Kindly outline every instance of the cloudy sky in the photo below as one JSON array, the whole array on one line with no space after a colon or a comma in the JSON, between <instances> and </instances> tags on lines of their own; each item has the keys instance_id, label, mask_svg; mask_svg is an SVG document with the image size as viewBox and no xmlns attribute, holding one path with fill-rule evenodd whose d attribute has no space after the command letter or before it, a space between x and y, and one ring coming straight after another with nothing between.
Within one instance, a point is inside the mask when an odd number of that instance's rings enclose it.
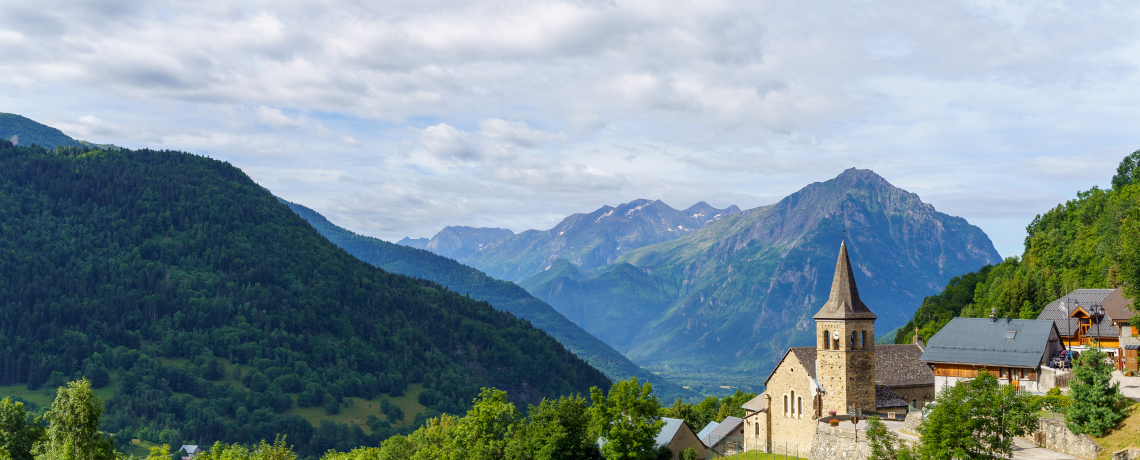
<instances>
[{"instance_id":1,"label":"cloudy sky","mask_svg":"<svg viewBox=\"0 0 1140 460\"><path fill-rule=\"evenodd\" d=\"M1025 226L1033 216L1094 185L1107 186L1119 159L1140 147L1140 4L1134 1L716 1L386 1L42 0L0 2L0 111L18 113L92 142L190 151L229 161L283 198L310 206L344 227L390 240L431 235L447 224L547 229L567 215L641 198L660 199L679 209L699 201L747 208L769 204L811 182L827 180L849 167L869 168L947 213L964 217L988 232L1002 256L1019 255Z\"/></svg>"}]
</instances>

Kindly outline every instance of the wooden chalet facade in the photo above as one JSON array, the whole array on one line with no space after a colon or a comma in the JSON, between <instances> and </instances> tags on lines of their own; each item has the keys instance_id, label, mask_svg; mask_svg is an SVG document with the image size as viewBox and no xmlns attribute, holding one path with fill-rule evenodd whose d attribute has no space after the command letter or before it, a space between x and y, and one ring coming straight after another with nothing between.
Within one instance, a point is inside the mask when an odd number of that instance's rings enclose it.
<instances>
[{"instance_id":1,"label":"wooden chalet facade","mask_svg":"<svg viewBox=\"0 0 1140 460\"><path fill-rule=\"evenodd\" d=\"M1121 288L1115 289L1077 289L1048 304L1038 316L1038 320L1049 320L1054 322L1066 348L1081 351L1097 347L1110 356L1118 369L1136 368L1136 349L1129 350L1128 344L1133 344L1136 340L1128 340L1135 337L1137 331L1128 323L1134 313L1131 309L1132 301L1123 297ZM1128 359L1131 353L1132 359Z\"/></svg>"}]
</instances>

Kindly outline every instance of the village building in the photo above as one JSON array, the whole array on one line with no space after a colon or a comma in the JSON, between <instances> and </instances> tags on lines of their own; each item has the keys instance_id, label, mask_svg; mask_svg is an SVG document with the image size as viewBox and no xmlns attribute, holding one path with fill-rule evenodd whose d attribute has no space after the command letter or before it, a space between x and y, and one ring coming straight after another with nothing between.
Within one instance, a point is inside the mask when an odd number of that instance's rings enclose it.
<instances>
[{"instance_id":1,"label":"village building","mask_svg":"<svg viewBox=\"0 0 1140 460\"><path fill-rule=\"evenodd\" d=\"M788 454L809 452L819 419L830 412L845 414L856 408L867 414L876 413L892 417L905 415L911 406L919 407L935 398L934 373L918 360L924 351L921 339L905 345L874 345L874 323L877 317L859 298L845 242L841 246L829 298L814 317L816 325L816 347L791 347L764 382L766 391L742 406L746 414L742 424L745 449Z\"/></svg>"},{"instance_id":2,"label":"village building","mask_svg":"<svg viewBox=\"0 0 1140 460\"><path fill-rule=\"evenodd\" d=\"M1043 393L1053 387L1058 370L1048 366L1050 358L1062 350L1061 337L1052 321L1000 318L954 318L930 339L920 359L934 371L936 392L940 393L947 385L952 386L959 381L974 379L983 368L997 376L1001 384L1016 386L1025 391Z\"/></svg>"},{"instance_id":3,"label":"village building","mask_svg":"<svg viewBox=\"0 0 1140 460\"><path fill-rule=\"evenodd\" d=\"M697 435L708 449L707 459L734 455L744 451L743 438L744 438L743 421L740 417L729 416L720 422L711 422Z\"/></svg>"},{"instance_id":4,"label":"village building","mask_svg":"<svg viewBox=\"0 0 1140 460\"><path fill-rule=\"evenodd\" d=\"M694 449L698 453L704 452L704 445L684 420L673 418L663 417L662 419L665 423L655 440L655 447L668 446L673 453L673 460L679 460L681 454L685 449L690 448Z\"/></svg>"},{"instance_id":5,"label":"village building","mask_svg":"<svg viewBox=\"0 0 1140 460\"><path fill-rule=\"evenodd\" d=\"M1121 287L1116 289L1077 289L1055 300L1045 307L1036 319L1054 321L1067 349L1080 352L1099 346L1101 350L1109 355L1118 369L1124 369L1128 364L1128 345L1135 345L1139 342L1134 338L1137 332L1130 326L1129 321L1134 313L1131 309L1132 301L1124 297ZM1131 369L1136 367L1135 350L1132 350Z\"/></svg>"}]
</instances>

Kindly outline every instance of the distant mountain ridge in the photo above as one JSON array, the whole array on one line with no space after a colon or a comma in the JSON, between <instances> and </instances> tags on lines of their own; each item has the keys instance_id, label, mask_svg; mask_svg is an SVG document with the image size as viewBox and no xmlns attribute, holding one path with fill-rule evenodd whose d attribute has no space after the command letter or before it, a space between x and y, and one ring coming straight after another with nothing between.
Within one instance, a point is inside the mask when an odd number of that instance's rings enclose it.
<instances>
[{"instance_id":1,"label":"distant mountain ridge","mask_svg":"<svg viewBox=\"0 0 1140 460\"><path fill-rule=\"evenodd\" d=\"M552 273L539 273L519 283L587 330L648 369L684 380L712 372L723 378L740 377L731 384L757 383L755 375L770 370L782 349L812 342L811 315L828 298L828 267L833 264L845 231L863 299L880 316L875 329L884 332L905 324L925 296L936 293L952 277L1001 260L986 234L961 218L941 214L914 194L893 186L872 171L851 168L830 181L812 184L772 205L736 213L678 238L629 251L609 266L586 274L561 263L550 263Z\"/></svg>"},{"instance_id":2,"label":"distant mountain ridge","mask_svg":"<svg viewBox=\"0 0 1140 460\"><path fill-rule=\"evenodd\" d=\"M702 201L684 210L677 210L658 200L639 199L616 207L604 206L591 213L570 215L550 230L529 230L490 243L480 250L458 260L479 269L496 278L514 281L521 281L547 270L555 260L564 259L584 271L609 265L625 254L640 247L671 240L691 233L709 224L740 211L735 205L722 209L717 209Z\"/></svg>"},{"instance_id":3,"label":"distant mountain ridge","mask_svg":"<svg viewBox=\"0 0 1140 460\"><path fill-rule=\"evenodd\" d=\"M406 237L395 244L397 244L424 250L446 257L454 259L462 259L481 249L489 243L512 236L514 232L508 229L460 226L447 226L431 239L423 238L413 239Z\"/></svg>"},{"instance_id":4,"label":"distant mountain ridge","mask_svg":"<svg viewBox=\"0 0 1140 460\"><path fill-rule=\"evenodd\" d=\"M594 337L559 313L553 308L513 283L492 278L477 270L443 256L421 249L398 245L370 237L359 235L335 225L314 210L278 198L334 244L361 260L390 272L424 279L441 284L451 290L489 303L494 307L531 322L536 327L547 332L571 351L616 381L636 376L643 381L653 381L655 393L665 401L678 397L690 399L697 395L644 370L608 345ZM510 230L498 229L474 229L479 230ZM471 227L447 227L451 229ZM484 235L495 233L488 231Z\"/></svg>"},{"instance_id":5,"label":"distant mountain ridge","mask_svg":"<svg viewBox=\"0 0 1140 460\"><path fill-rule=\"evenodd\" d=\"M19 145L30 145L34 144L42 146L50 150L60 146L67 147L78 147L85 144L68 136L58 129L44 125L22 116L9 113L0 113L0 138L11 140L15 137L15 143Z\"/></svg>"}]
</instances>

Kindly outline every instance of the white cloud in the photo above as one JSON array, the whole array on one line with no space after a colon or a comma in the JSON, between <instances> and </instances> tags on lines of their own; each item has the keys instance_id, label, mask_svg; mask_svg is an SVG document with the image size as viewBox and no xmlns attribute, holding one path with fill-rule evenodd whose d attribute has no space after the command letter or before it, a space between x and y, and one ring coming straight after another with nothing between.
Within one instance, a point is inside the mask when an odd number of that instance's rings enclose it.
<instances>
[{"instance_id":1,"label":"white cloud","mask_svg":"<svg viewBox=\"0 0 1140 460\"><path fill-rule=\"evenodd\" d=\"M1106 185L1118 159L1140 146L1132 126L1140 107L1138 4L1126 1L1038 2L992 0L931 2L769 1L554 1L417 2L169 0L165 2L48 0L0 4L0 105L94 142L191 150L232 161L272 189L388 239L453 223L511 225L515 230L552 225L557 217L645 196L679 204L720 198L745 207L766 204L812 181L824 180L851 166L876 169L890 180L964 216L991 222L996 241L1017 241L1017 210L1038 207L1094 184ZM353 181L308 180L296 171L348 171ZM1001 197L1000 203L974 204L976 193Z\"/></svg>"}]
</instances>

